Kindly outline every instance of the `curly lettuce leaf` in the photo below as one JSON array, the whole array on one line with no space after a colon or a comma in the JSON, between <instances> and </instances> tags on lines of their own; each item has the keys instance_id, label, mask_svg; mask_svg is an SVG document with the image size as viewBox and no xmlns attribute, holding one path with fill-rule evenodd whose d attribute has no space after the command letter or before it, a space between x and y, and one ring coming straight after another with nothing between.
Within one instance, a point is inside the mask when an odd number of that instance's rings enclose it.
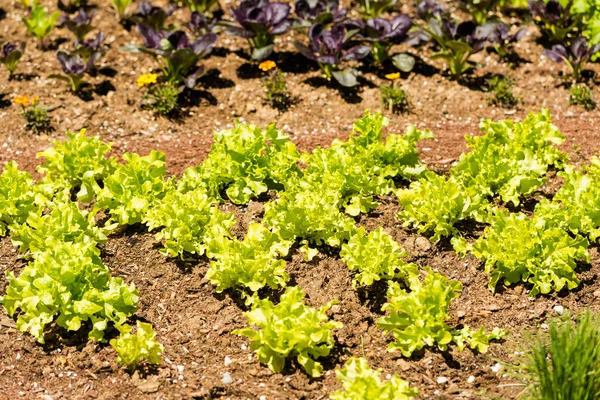
<instances>
[{"instance_id":1,"label":"curly lettuce leaf","mask_svg":"<svg viewBox=\"0 0 600 400\"><path fill-rule=\"evenodd\" d=\"M110 340L110 345L114 348L118 355L116 362L134 370L143 360L147 360L151 364L160 364L162 360L162 354L164 350L164 346L155 340L156 335L150 323L136 321L136 330L135 334L131 334L132 328L129 324L120 325L119 330L121 334L118 338Z\"/></svg>"}]
</instances>

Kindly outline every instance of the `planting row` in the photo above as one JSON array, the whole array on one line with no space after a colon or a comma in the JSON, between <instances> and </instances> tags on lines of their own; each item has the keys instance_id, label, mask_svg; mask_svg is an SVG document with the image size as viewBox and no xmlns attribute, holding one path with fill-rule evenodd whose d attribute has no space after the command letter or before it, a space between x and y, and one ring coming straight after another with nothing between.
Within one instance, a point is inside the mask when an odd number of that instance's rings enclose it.
<instances>
[{"instance_id":1,"label":"planting row","mask_svg":"<svg viewBox=\"0 0 600 400\"><path fill-rule=\"evenodd\" d=\"M533 295L577 287L576 261L589 261L587 246L599 237L600 219L597 212L600 186L600 162L594 157L591 166L577 170L568 164L567 155L553 146L565 140L544 109L522 121L482 122L483 136L467 139L472 150L463 155L447 177L436 175L420 163L415 143L433 135L410 126L404 135L382 136L387 120L379 114L369 114L355 123L355 133L346 142L334 141L330 147L299 154L292 142L272 125L265 129L237 123L233 129L217 132L209 156L201 165L187 169L180 179L166 178L165 155L155 150L146 156L124 153L123 164L105 156L111 146L81 132L39 154L46 160L38 169L44 177L36 182L11 161L0 176L0 234L10 234L12 242L31 259L18 276L8 273L8 289L1 302L10 315L16 315L18 330L29 332L43 343L46 330L54 324L68 330L87 329L91 339L104 340L105 331L114 325L122 334L111 342L123 364L133 368L144 359L160 363L161 344L156 343L150 324L138 323L135 335L126 321L135 314L139 295L134 285L112 276L102 263L98 246L126 225L144 224L155 233L165 256L195 259L204 255L211 262L206 277L218 291L241 297L251 309L245 314L251 326L231 333L247 336L260 361L276 372L282 370L288 357L293 356L309 375L318 378L323 368L317 359L328 355L334 344L333 331L343 326L325 315L331 303L317 310L304 305L301 287L287 287L286 257L295 251L310 260L321 251L337 252L353 274L353 287L368 287L378 280L388 280L387 302L381 310L389 313L377 321L378 327L393 338L388 348L407 357L427 345L445 351L450 344L485 353L490 340L503 338L505 331L452 327L447 324L449 305L461 292L461 284L433 271L405 261L407 254L382 228L369 232L357 227L353 218L377 208L377 196L395 194L402 206L398 220L429 236L433 242L449 236L458 253L470 252L485 262L491 288L525 282ZM243 240L230 233L235 218L217 207L223 200L243 205L271 190L276 198L266 204L262 222L251 224ZM549 167L562 170L565 183L553 200L540 201L532 215L509 211L506 205L516 206L544 184ZM474 241L456 226L469 219L487 225L482 235ZM373 374L362 361L353 359L339 374L342 380L349 369L360 368L366 374ZM279 299L269 297L262 288L286 289ZM415 393L397 377L392 389Z\"/></svg>"},{"instance_id":2,"label":"planting row","mask_svg":"<svg viewBox=\"0 0 600 400\"><path fill-rule=\"evenodd\" d=\"M199 62L210 54L221 32L248 39L251 58L259 61L266 60L275 49L275 39L291 30L296 31L294 44L300 54L318 65L327 79L335 79L340 85L349 87L358 85L356 62L380 66L390 71L410 72L415 64L415 57L408 52L397 52L397 45L420 47L429 42L434 51L429 58L445 60L450 75L456 77L476 67L470 60L471 55L487 48L509 63L518 58L512 46L526 35L525 27L509 26L503 19L503 12L516 4L501 0L451 2L448 6L435 0L423 0L416 4L416 13L413 17L395 12L397 0L361 1L356 13L341 7L336 0L296 1L293 8L290 4L255 0L243 0L237 8L229 10L234 21L223 19L224 14L215 0L186 0L181 3L192 12L188 22L171 21L170 17L177 5L163 9L146 2L139 2L137 13L129 14L130 0L110 0L126 27L135 26L144 43L125 46L119 50L145 54L154 58L161 73L142 77L137 83L146 87L145 104L161 113L167 115L178 108L178 99L184 90L194 88L205 70ZM548 46L544 53L550 60L568 65L568 73L563 76L569 84L581 81L584 64L600 50L599 13L594 4L538 0L529 2L530 16L540 28ZM85 11L86 2L80 0L64 2L63 9L73 12L79 10L75 16L49 11L32 0L22 0L30 8L23 18L24 25L31 34L37 38L42 49L46 48L48 38L56 23L72 32L75 40L71 48L58 50L57 58L63 73L50 76L65 81L74 92L79 91L86 75L94 71L94 65L107 51L103 32L92 33L95 11ZM284 77L272 62L260 64L263 70L274 70L267 78L268 99L274 107L285 108L289 101ZM8 68L12 76L25 49L25 43L5 42L0 59ZM498 102L511 107L518 100L512 96L510 79L497 78L488 84L493 91L498 92ZM383 92L385 105L396 111L406 106L405 95L401 90L393 90L393 85ZM592 107L591 93L588 86L574 86L573 99ZM401 75L387 74L395 80Z\"/></svg>"}]
</instances>

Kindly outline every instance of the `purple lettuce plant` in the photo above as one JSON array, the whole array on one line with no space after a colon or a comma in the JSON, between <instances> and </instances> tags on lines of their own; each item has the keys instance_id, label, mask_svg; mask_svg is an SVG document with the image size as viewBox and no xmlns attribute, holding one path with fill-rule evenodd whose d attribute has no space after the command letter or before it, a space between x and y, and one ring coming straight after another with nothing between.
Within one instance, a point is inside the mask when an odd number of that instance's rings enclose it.
<instances>
[{"instance_id":1,"label":"purple lettuce plant","mask_svg":"<svg viewBox=\"0 0 600 400\"><path fill-rule=\"evenodd\" d=\"M417 15L422 19L427 21L432 18L438 18L449 15L449 11L445 5L436 0L421 0L417 5Z\"/></svg>"},{"instance_id":2,"label":"purple lettuce plant","mask_svg":"<svg viewBox=\"0 0 600 400\"><path fill-rule=\"evenodd\" d=\"M375 63L380 64L391 58L393 64L400 70L406 72L410 71L414 67L415 59L411 56L405 53L396 55L390 57L389 52L393 45L407 42L410 39L408 33L412 26L412 19L403 13L390 20L378 17L369 19L365 21L361 20L352 20L346 23L346 26L349 31L357 30L359 32L352 38L360 40L367 44L371 49L370 53Z\"/></svg>"},{"instance_id":3,"label":"purple lettuce plant","mask_svg":"<svg viewBox=\"0 0 600 400\"><path fill-rule=\"evenodd\" d=\"M309 27L316 23L322 24L326 26L342 22L346 17L348 10L345 8L340 8L338 0L295 0L294 10L297 17L297 24L301 27Z\"/></svg>"},{"instance_id":4,"label":"purple lettuce plant","mask_svg":"<svg viewBox=\"0 0 600 400\"><path fill-rule=\"evenodd\" d=\"M505 22L491 21L493 22L488 22L476 28L476 34L477 38L484 40L493 46L497 54L501 57L507 57L513 50L513 44L525 37L528 31L524 28L519 29L514 33L510 35L508 26Z\"/></svg>"},{"instance_id":5,"label":"purple lettuce plant","mask_svg":"<svg viewBox=\"0 0 600 400\"><path fill-rule=\"evenodd\" d=\"M91 59L97 60L106 53L107 49L103 44L105 36L104 32L98 32L95 38L89 40L75 41L75 47L76 51L83 59L87 63Z\"/></svg>"},{"instance_id":6,"label":"purple lettuce plant","mask_svg":"<svg viewBox=\"0 0 600 400\"><path fill-rule=\"evenodd\" d=\"M25 42L17 43L6 42L2 47L0 55L0 63L5 65L9 72L9 79L12 79L13 74L17 67L24 52L25 48Z\"/></svg>"},{"instance_id":7,"label":"purple lettuce plant","mask_svg":"<svg viewBox=\"0 0 600 400\"><path fill-rule=\"evenodd\" d=\"M471 55L480 51L485 47L486 40L477 36L476 31L477 25L471 20L458 23L447 17L443 16L439 18L433 18L428 21L428 25L423 30L439 45L440 50L431 56L431 59L442 59L446 61L449 67L450 74L453 76L458 76L469 70L471 66L468 60Z\"/></svg>"},{"instance_id":8,"label":"purple lettuce plant","mask_svg":"<svg viewBox=\"0 0 600 400\"><path fill-rule=\"evenodd\" d=\"M278 2L271 3L267 0L243 0L240 4L239 8L230 10L239 26L231 25L227 27L225 31L229 34L247 39L252 50L251 58L258 61L266 59L273 52L274 46L274 39L278 36L288 31L292 26L292 20L288 18L291 8L290 4Z\"/></svg>"},{"instance_id":9,"label":"purple lettuce plant","mask_svg":"<svg viewBox=\"0 0 600 400\"><path fill-rule=\"evenodd\" d=\"M215 26L217 21L214 19L208 19L203 13L197 12L193 12L191 15L190 21L187 25L188 29L197 37L205 35L211 33L215 33Z\"/></svg>"},{"instance_id":10,"label":"purple lettuce plant","mask_svg":"<svg viewBox=\"0 0 600 400\"><path fill-rule=\"evenodd\" d=\"M62 16L59 21L61 26L65 27L74 34L78 41L83 41L86 35L93 30L91 23L96 13L92 12L88 14L85 10L81 9L78 13L74 18L70 18L67 14Z\"/></svg>"},{"instance_id":11,"label":"purple lettuce plant","mask_svg":"<svg viewBox=\"0 0 600 400\"><path fill-rule=\"evenodd\" d=\"M185 32L179 30L171 31L156 30L144 25L138 25L138 31L143 37L145 45L132 45L124 47L123 50L138 53L149 54L157 61L163 73L165 80L175 86L184 85L189 88L193 88L204 72L203 66L197 65L199 61L209 55L212 50L217 39L216 33L208 33L191 41Z\"/></svg>"},{"instance_id":12,"label":"purple lettuce plant","mask_svg":"<svg viewBox=\"0 0 600 400\"><path fill-rule=\"evenodd\" d=\"M578 22L571 13L571 9L573 5L573 0L569 0L565 7L560 4L558 0L529 0L528 6L533 19L540 28L549 41L555 43L563 43L567 36L576 29Z\"/></svg>"},{"instance_id":13,"label":"purple lettuce plant","mask_svg":"<svg viewBox=\"0 0 600 400\"><path fill-rule=\"evenodd\" d=\"M157 6L153 6L150 2L143 1L138 4L138 12L131 17L131 21L139 25L144 25L150 27L155 30L160 30L165 29L165 24L168 17L174 12L175 8L174 6L170 5L165 9Z\"/></svg>"},{"instance_id":14,"label":"purple lettuce plant","mask_svg":"<svg viewBox=\"0 0 600 400\"><path fill-rule=\"evenodd\" d=\"M338 24L328 29L322 24L314 24L309 30L308 35L310 42L308 47L298 41L293 42L295 46L301 54L313 61L317 62L322 71L327 79L333 78L343 86L350 87L358 85L357 78L358 72L353 68L347 67L342 70L339 69L339 65L344 61L358 61L368 56L371 50L369 46L361 44L349 46L352 33L348 34L344 25Z\"/></svg>"},{"instance_id":15,"label":"purple lettuce plant","mask_svg":"<svg viewBox=\"0 0 600 400\"><path fill-rule=\"evenodd\" d=\"M85 73L89 73L94 67L94 63L98 60L96 59L101 55L98 53L86 62L79 53L75 52L69 53L60 49L57 53L57 59L59 62L64 75L54 74L49 77L62 80L70 84L72 92L78 92L81 86L84 82L83 77Z\"/></svg>"},{"instance_id":16,"label":"purple lettuce plant","mask_svg":"<svg viewBox=\"0 0 600 400\"><path fill-rule=\"evenodd\" d=\"M558 63L564 62L569 68L571 77L577 82L581 80L581 74L586 63L592 56L600 51L600 44L590 46L587 39L583 37L577 37L569 47L558 44L549 49L544 50L543 54L551 60Z\"/></svg>"}]
</instances>

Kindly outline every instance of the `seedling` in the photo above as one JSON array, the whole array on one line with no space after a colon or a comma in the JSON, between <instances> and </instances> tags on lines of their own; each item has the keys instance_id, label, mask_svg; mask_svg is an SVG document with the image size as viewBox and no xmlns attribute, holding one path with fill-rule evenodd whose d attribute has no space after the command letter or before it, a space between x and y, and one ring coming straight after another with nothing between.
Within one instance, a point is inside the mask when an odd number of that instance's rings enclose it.
<instances>
[{"instance_id":1,"label":"seedling","mask_svg":"<svg viewBox=\"0 0 600 400\"><path fill-rule=\"evenodd\" d=\"M570 88L569 95L569 104L574 105L580 105L584 106L586 110L590 111L596 108L596 104L593 91L590 87L584 84L575 85Z\"/></svg>"},{"instance_id":2,"label":"seedling","mask_svg":"<svg viewBox=\"0 0 600 400\"><path fill-rule=\"evenodd\" d=\"M140 76L137 80L137 83L140 88L145 87L147 88L147 92L145 93L143 103L145 107L154 111L160 115L167 115L171 114L179 108L178 99L181 92L181 89L168 82L158 82L157 79L158 78L157 74L149 73Z\"/></svg>"},{"instance_id":3,"label":"seedling","mask_svg":"<svg viewBox=\"0 0 600 400\"><path fill-rule=\"evenodd\" d=\"M400 73L394 73L390 74L386 74L386 78L391 81L389 85L381 85L380 90L383 106L388 108L390 113L400 113L405 111L409 106L408 96L401 86L395 82L400 78Z\"/></svg>"},{"instance_id":4,"label":"seedling","mask_svg":"<svg viewBox=\"0 0 600 400\"><path fill-rule=\"evenodd\" d=\"M29 18L23 18L23 21L29 33L38 39L39 44L42 49L46 49L46 45L45 41L54 28L60 16L60 12L56 11L49 15L47 9L41 6L37 6L32 9Z\"/></svg>"},{"instance_id":5,"label":"seedling","mask_svg":"<svg viewBox=\"0 0 600 400\"><path fill-rule=\"evenodd\" d=\"M490 104L498 105L504 107L509 108L513 107L517 104L519 100L513 94L513 81L510 77L502 76L495 76L487 80L487 91L493 93L493 97L489 101Z\"/></svg>"},{"instance_id":6,"label":"seedling","mask_svg":"<svg viewBox=\"0 0 600 400\"><path fill-rule=\"evenodd\" d=\"M5 65L9 72L9 79L12 79L13 74L17 67L23 54L25 47L25 42L18 43L14 43L6 42L3 46L0 55L0 63Z\"/></svg>"},{"instance_id":7,"label":"seedling","mask_svg":"<svg viewBox=\"0 0 600 400\"><path fill-rule=\"evenodd\" d=\"M48 131L50 127L50 120L49 120L47 107L39 103L39 96L34 96L30 98L26 95L22 95L14 98L13 102L17 105L21 107L21 116L26 122L26 129L35 133L38 133Z\"/></svg>"},{"instance_id":8,"label":"seedling","mask_svg":"<svg viewBox=\"0 0 600 400\"><path fill-rule=\"evenodd\" d=\"M581 74L586 63L592 56L600 51L600 44L590 46L587 39L584 37L577 37L568 48L559 44L554 46L549 50L544 50L543 54L551 60L558 63L565 62L570 71L570 75L575 82L579 82L581 79Z\"/></svg>"},{"instance_id":9,"label":"seedling","mask_svg":"<svg viewBox=\"0 0 600 400\"><path fill-rule=\"evenodd\" d=\"M124 20L127 18L128 14L128 8L131 4L133 0L110 0L110 2L112 6L117 13L118 16L120 20Z\"/></svg>"},{"instance_id":10,"label":"seedling","mask_svg":"<svg viewBox=\"0 0 600 400\"><path fill-rule=\"evenodd\" d=\"M279 68L278 69L275 62L269 60L262 62L259 66L260 69L268 74L263 80L266 91L267 100L272 107L276 109L283 110L289 106L290 97L284 75Z\"/></svg>"}]
</instances>

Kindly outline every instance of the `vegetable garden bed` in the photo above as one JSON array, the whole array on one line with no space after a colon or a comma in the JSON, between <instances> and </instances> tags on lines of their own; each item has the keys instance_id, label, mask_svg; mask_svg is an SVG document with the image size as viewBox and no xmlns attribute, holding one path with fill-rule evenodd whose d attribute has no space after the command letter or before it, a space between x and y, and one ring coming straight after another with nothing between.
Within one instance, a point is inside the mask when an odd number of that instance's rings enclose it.
<instances>
[{"instance_id":1,"label":"vegetable garden bed","mask_svg":"<svg viewBox=\"0 0 600 400\"><path fill-rule=\"evenodd\" d=\"M381 370L384 382L394 373L419 392L419 398L519 398L525 387L502 363L515 363L524 344L522 332L545 327L551 316L588 307L597 311L600 284L597 282L600 261L592 224L569 231L566 215L580 215L575 207L562 214L548 204L566 182L564 174L556 171L585 166L600 149L596 124L600 121L599 111L568 104L569 91L556 75L563 67L543 57L537 26L524 22L528 35L514 46L521 61L511 68L496 53L483 51L471 59L480 65L470 74L451 80L443 73L443 62L430 59L427 45L418 50L399 45L420 58L413 72L398 81L409 95L409 113L384 113L390 124L379 134L378 126L383 120L373 114L352 128L368 109L382 109L379 88L394 69L390 66L352 65L360 68L359 87L346 88L322 78L321 70L297 52L292 42L299 34L287 33L276 40L272 59L284 74L293 101L289 109L280 112L266 103L263 79L267 75L247 55L246 41L221 34L211 57L202 61L207 72L171 119L141 108L142 95L136 79L156 67L150 58L120 51L119 47L142 42L134 28L128 33L107 5L98 5L93 26L105 33L110 48L77 96L50 75L58 70L54 49L43 51L30 45L21 18L26 12L17 5L0 5L5 11L0 38L28 42L17 76L9 81L5 70L0 73L0 160L6 172L13 160L36 180L57 173L47 187L38 184L36 203L40 218L56 209L59 216L77 215L72 207L98 214L93 219L97 228L69 219L60 230L57 221L14 218L26 205L33 207L33 197L19 203L17 211L7 208L17 195L32 188L23 183L5 199L0 176L0 228L11 226L6 236L0 238L0 288L3 295L8 292L11 273L18 277L27 268L41 270L42 256L67 247L48 264L97 250L74 249L66 232L89 229L82 237L92 238L108 274L139 290L137 311L124 313L129 324L150 323L164 349L158 366L143 362L135 371L117 364L114 346L90 339L91 322L69 332L54 320L39 333L16 324L26 314L23 303L12 318L0 312L0 398L326 398L342 388L335 374L350 357L365 357L370 367ZM318 368L291 355L280 372L271 372L251 350L246 312L260 301L252 293L278 303L286 287L299 287L306 295L303 302L315 310L330 303L326 318L334 322L329 354L314 359L322 364L321 377ZM85 127L87 136L114 143L107 156L119 157L119 164L139 165L139 172L153 182L141 211L132 212L131 196L118 196L129 172L115 162L85 179L80 165L66 183L59 179L61 162L36 170L44 162L35 155ZM448 307L448 318L440 317L434 332L448 332L450 345L440 337L409 351L401 345L394 353L387 346L394 341L389 303L410 304L405 296L435 294L438 307ZM459 160L469 152L464 135L479 135L480 119L525 121L535 111L542 122L523 123L525 133L495 158L482 152L469 163ZM508 253L505 264L538 245L551 250L565 247L574 253L557 256L562 277L550 283L531 265L526 283L502 284L509 272L483 262ZM487 186L477 176L489 165L520 155L521 147L544 154L545 164L527 163L517 183ZM18 95L38 96L49 107L53 131L35 135L23 129L20 108L11 102ZM519 102L508 110L489 103L491 95L482 90L486 78L510 74ZM262 169L263 179L245 180L225 169L239 162L228 151L235 148L252 167L272 157ZM258 125L258 131L275 122L280 131L256 134L254 152L233 139L248 132L234 124L234 118ZM194 244L176 241L166 221L196 217L190 234L202 236ZM396 267L372 280L365 271L390 250ZM246 277L226 276L249 259L270 273L260 279L248 272ZM494 248L503 237L491 228L515 225L505 249ZM50 48L67 46L65 29L56 29L49 38ZM464 197L475 205L458 212L442 201ZM36 242L45 225L54 229L41 236L54 236L59 242ZM375 177L373 170L363 171L358 166L387 167L391 172ZM119 338L119 331L111 321L106 328L106 340ZM179 22L188 19L188 11L179 8L170 18ZM321 147L341 146L341 162ZM446 290L443 295L426 286L429 278ZM587 63L584 76L600 71L597 64ZM136 160L120 158L126 152L151 158ZM205 226L227 227L229 234L211 232ZM496 332L484 340L474 334L482 326L486 333ZM408 14L415 14L412 4L397 7ZM401 135L412 124L423 131ZM184 172L188 168L203 163L212 167ZM116 222L106 233L91 230ZM379 232L363 249L368 232ZM562 206L576 197L563 193ZM520 13L508 14L511 21L521 21ZM499 277L493 293L489 277ZM398 285L393 297L388 278ZM554 231L546 236L535 236L537 231ZM493 129L491 122L483 128L483 135ZM426 140L428 128L436 140ZM212 151L214 129L219 133ZM537 252L524 255L535 261ZM342 186L333 183L342 174Z\"/></svg>"}]
</instances>

